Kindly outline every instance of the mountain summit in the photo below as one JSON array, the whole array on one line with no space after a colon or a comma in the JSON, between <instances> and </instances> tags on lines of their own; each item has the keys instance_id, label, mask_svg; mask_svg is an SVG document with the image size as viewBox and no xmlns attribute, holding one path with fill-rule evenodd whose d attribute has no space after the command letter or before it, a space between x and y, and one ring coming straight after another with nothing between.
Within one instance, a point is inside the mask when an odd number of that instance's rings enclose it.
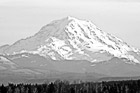
<instances>
[{"instance_id":1,"label":"mountain summit","mask_svg":"<svg viewBox=\"0 0 140 93\"><path fill-rule=\"evenodd\" d=\"M87 60L91 62L98 62L108 60L112 58L113 57L122 58L127 60L131 62L140 63L138 58L133 55L137 55L137 50L126 43L120 39L108 33L102 31L97 27L90 21L80 20L73 17L68 16L68 17L58 20L52 21L51 23L46 25L42 27L40 31L33 36L18 41L4 50L3 54L15 54L23 52L30 52L39 54L45 57L45 56L49 56L54 60Z\"/></svg>"}]
</instances>

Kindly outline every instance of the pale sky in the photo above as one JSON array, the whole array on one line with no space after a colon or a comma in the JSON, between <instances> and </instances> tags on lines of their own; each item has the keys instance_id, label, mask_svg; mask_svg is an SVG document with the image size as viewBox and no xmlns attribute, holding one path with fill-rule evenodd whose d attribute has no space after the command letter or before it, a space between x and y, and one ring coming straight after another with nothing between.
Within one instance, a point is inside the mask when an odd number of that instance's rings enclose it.
<instances>
[{"instance_id":1,"label":"pale sky","mask_svg":"<svg viewBox=\"0 0 140 93\"><path fill-rule=\"evenodd\" d=\"M82 19L90 20L101 29L104 31L112 34L127 42L130 45L140 48L140 18L140 4L139 0L0 0L0 45L7 44L11 44L20 39L33 35L39 31L41 27L49 23L54 20L63 18L67 16L72 16L77 18Z\"/></svg>"}]
</instances>

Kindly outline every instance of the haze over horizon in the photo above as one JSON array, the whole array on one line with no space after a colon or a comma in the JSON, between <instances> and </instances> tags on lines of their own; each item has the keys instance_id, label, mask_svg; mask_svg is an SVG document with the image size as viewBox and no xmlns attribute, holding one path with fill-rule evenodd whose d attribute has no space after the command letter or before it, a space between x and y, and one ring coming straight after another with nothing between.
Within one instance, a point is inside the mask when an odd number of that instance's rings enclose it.
<instances>
[{"instance_id":1,"label":"haze over horizon","mask_svg":"<svg viewBox=\"0 0 140 93\"><path fill-rule=\"evenodd\" d=\"M67 16L72 16L77 18L80 19L90 20L102 30L106 32L110 33L118 37L126 42L130 45L140 48L139 39L140 39L139 34L140 36L140 26L139 28L140 20L139 18L140 14L140 2L137 0L122 0L124 1L118 0L92 0L82 0L84 1L76 0L67 1L65 0L46 0L1 0L0 3L0 9L1 13L0 18L1 22L0 23L0 45L9 44L11 44L15 42L20 39L28 37L33 35L39 31L41 27L51 22L51 21L63 18Z\"/></svg>"}]
</instances>

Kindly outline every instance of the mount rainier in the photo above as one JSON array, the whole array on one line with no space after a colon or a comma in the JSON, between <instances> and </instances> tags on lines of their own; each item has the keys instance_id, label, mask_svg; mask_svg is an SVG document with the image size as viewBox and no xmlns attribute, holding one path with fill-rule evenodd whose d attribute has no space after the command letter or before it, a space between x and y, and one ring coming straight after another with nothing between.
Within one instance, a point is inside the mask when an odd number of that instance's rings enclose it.
<instances>
[{"instance_id":1,"label":"mount rainier","mask_svg":"<svg viewBox=\"0 0 140 93\"><path fill-rule=\"evenodd\" d=\"M69 73L67 72L74 73L94 73L98 74L98 76L138 76L140 75L140 53L139 49L132 47L122 40L110 34L103 31L93 24L91 21L81 20L80 20L70 16L65 18L58 20L52 21L52 22L42 27L39 32L32 36L25 39L22 39L18 41L11 45L5 45L0 47L0 55L1 53L0 60L1 64L0 65L0 72L4 71L2 70L9 72L9 68L12 73L16 73L22 72L25 74L40 74L44 73L48 75L48 73L55 73L55 75L59 73ZM11 67L10 69L11 65L12 63L12 69Z\"/></svg>"}]
</instances>

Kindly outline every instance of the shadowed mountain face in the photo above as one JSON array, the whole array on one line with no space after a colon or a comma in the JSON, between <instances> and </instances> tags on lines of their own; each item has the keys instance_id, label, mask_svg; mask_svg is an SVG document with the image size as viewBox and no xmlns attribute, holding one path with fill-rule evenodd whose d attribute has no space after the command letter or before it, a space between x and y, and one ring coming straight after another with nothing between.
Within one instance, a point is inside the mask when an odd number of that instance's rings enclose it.
<instances>
[{"instance_id":1,"label":"shadowed mountain face","mask_svg":"<svg viewBox=\"0 0 140 93\"><path fill-rule=\"evenodd\" d=\"M140 54L139 50L129 45L120 39L110 34L103 32L92 23L93 22L81 20L71 17L67 17L60 20L56 20L47 25L43 26L40 31L33 36L20 40L16 42L12 45L8 45L0 47L0 54L1 52L0 61L0 78L13 77L17 76L19 80L27 79L36 79L51 78L58 79L56 78L71 79L80 79L87 80L97 79L105 77L134 77L140 75ZM8 80L12 81L11 79Z\"/></svg>"}]
</instances>

